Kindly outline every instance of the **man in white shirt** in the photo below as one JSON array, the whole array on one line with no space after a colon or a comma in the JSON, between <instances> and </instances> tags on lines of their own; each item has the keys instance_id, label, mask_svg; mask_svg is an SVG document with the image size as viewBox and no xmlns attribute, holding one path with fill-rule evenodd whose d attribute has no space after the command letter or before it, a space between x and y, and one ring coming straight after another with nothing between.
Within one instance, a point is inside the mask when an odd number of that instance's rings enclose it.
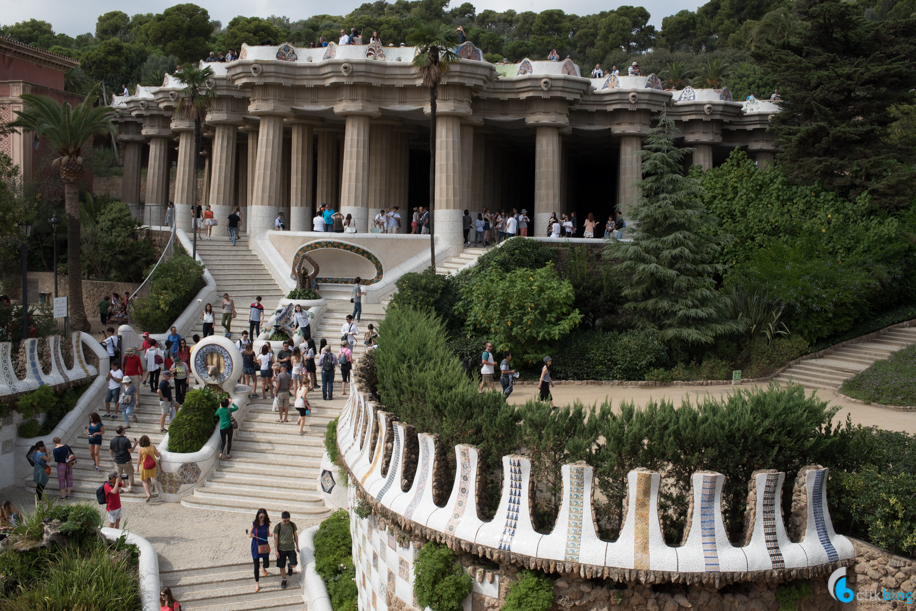
<instances>
[{"instance_id":1,"label":"man in white shirt","mask_svg":"<svg viewBox=\"0 0 916 611\"><path fill-rule=\"evenodd\" d=\"M492 343L487 342L485 349L481 357L481 381L478 392L481 393L489 383L489 389L493 391L494 385L493 375L496 362L493 353Z\"/></svg>"},{"instance_id":2,"label":"man in white shirt","mask_svg":"<svg viewBox=\"0 0 916 611\"><path fill-rule=\"evenodd\" d=\"M628 76L633 76L637 75L638 71L637 62L633 62L631 66L628 69Z\"/></svg>"},{"instance_id":3,"label":"man in white shirt","mask_svg":"<svg viewBox=\"0 0 916 611\"><path fill-rule=\"evenodd\" d=\"M244 352L246 347L250 342L249 336L247 331L242 331L241 339L236 342L236 346L237 346L240 352Z\"/></svg>"},{"instance_id":4,"label":"man in white shirt","mask_svg":"<svg viewBox=\"0 0 916 611\"><path fill-rule=\"evenodd\" d=\"M349 37L343 29L340 32L341 35L339 41L338 45L348 45L350 42Z\"/></svg>"},{"instance_id":5,"label":"man in white shirt","mask_svg":"<svg viewBox=\"0 0 916 611\"><path fill-rule=\"evenodd\" d=\"M387 222L386 212L384 210L380 210L380 212L375 216L374 221L375 226L381 234L386 232Z\"/></svg>"},{"instance_id":6,"label":"man in white shirt","mask_svg":"<svg viewBox=\"0 0 916 611\"><path fill-rule=\"evenodd\" d=\"M313 219L313 232L325 232L325 225L323 216L320 210L316 214L316 215Z\"/></svg>"},{"instance_id":7,"label":"man in white shirt","mask_svg":"<svg viewBox=\"0 0 916 611\"><path fill-rule=\"evenodd\" d=\"M598 65L597 63L591 74L592 79L593 78L602 78L603 76L604 75L599 63Z\"/></svg>"},{"instance_id":8,"label":"man in white shirt","mask_svg":"<svg viewBox=\"0 0 916 611\"><path fill-rule=\"evenodd\" d=\"M283 214L284 213L280 212L275 220L275 230L281 231L285 229L283 218Z\"/></svg>"},{"instance_id":9,"label":"man in white shirt","mask_svg":"<svg viewBox=\"0 0 916 611\"><path fill-rule=\"evenodd\" d=\"M506 239L513 238L517 234L518 223L517 219L515 215L508 216L506 223L506 230L505 228Z\"/></svg>"},{"instance_id":10,"label":"man in white shirt","mask_svg":"<svg viewBox=\"0 0 916 611\"><path fill-rule=\"evenodd\" d=\"M346 318L346 322L342 326L341 331L342 337L346 336L346 341L348 341L351 352L355 344L355 339L358 333L359 333L357 325L353 321L353 316L349 314Z\"/></svg>"},{"instance_id":11,"label":"man in white shirt","mask_svg":"<svg viewBox=\"0 0 916 611\"><path fill-rule=\"evenodd\" d=\"M387 233L391 234L395 234L399 233L400 221L401 217L399 213L399 207L395 206L391 211L387 213Z\"/></svg>"},{"instance_id":12,"label":"man in white shirt","mask_svg":"<svg viewBox=\"0 0 916 611\"><path fill-rule=\"evenodd\" d=\"M110 364L110 370L106 377L108 386L105 398L105 405L106 413L104 417L113 419L117 417L117 412L119 404L121 385L121 381L123 377L123 373L117 360L112 360ZM110 413L110 403L115 403L116 411L115 415Z\"/></svg>"}]
</instances>

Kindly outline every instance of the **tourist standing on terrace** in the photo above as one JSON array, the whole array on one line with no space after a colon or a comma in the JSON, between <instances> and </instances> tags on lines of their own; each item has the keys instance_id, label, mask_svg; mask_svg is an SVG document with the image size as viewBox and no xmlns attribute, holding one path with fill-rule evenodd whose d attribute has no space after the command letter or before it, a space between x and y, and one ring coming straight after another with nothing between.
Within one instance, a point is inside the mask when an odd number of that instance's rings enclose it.
<instances>
[{"instance_id":1,"label":"tourist standing on terrace","mask_svg":"<svg viewBox=\"0 0 916 611\"><path fill-rule=\"evenodd\" d=\"M234 305L234 301L230 298L228 293L224 293L222 302L221 303L222 316L221 321L221 325L225 330L225 337L231 338L231 324L232 320L236 315L236 311Z\"/></svg>"},{"instance_id":2,"label":"tourist standing on terrace","mask_svg":"<svg viewBox=\"0 0 916 611\"><path fill-rule=\"evenodd\" d=\"M589 213L584 224L584 229L583 238L593 238L596 224L593 213Z\"/></svg>"},{"instance_id":3,"label":"tourist standing on terrace","mask_svg":"<svg viewBox=\"0 0 916 611\"><path fill-rule=\"evenodd\" d=\"M305 356L305 370L309 377L310 382L309 387L310 391L317 386L316 367L315 359L317 352L314 340L310 337L306 342L307 349Z\"/></svg>"},{"instance_id":4,"label":"tourist standing on terrace","mask_svg":"<svg viewBox=\"0 0 916 611\"><path fill-rule=\"evenodd\" d=\"M285 230L285 226L282 212L279 212L275 220L274 227L275 231L281 231Z\"/></svg>"},{"instance_id":5,"label":"tourist standing on terrace","mask_svg":"<svg viewBox=\"0 0 916 611\"><path fill-rule=\"evenodd\" d=\"M182 405L188 390L189 367L188 363L180 353L176 355L175 360L170 370L174 378L175 384L176 400L179 405Z\"/></svg>"},{"instance_id":6,"label":"tourist standing on terrace","mask_svg":"<svg viewBox=\"0 0 916 611\"><path fill-rule=\"evenodd\" d=\"M469 239L473 223L473 219L470 215L469 210L465 209L462 218L462 224L464 243L465 248L471 245Z\"/></svg>"},{"instance_id":7,"label":"tourist standing on terrace","mask_svg":"<svg viewBox=\"0 0 916 611\"><path fill-rule=\"evenodd\" d=\"M213 334L215 319L211 303L207 303L204 307L204 310L201 315L201 319L203 323L203 337L206 338Z\"/></svg>"},{"instance_id":8,"label":"tourist standing on terrace","mask_svg":"<svg viewBox=\"0 0 916 611\"><path fill-rule=\"evenodd\" d=\"M170 383L171 377L171 371L167 369L162 372L163 380L158 384L157 394L159 398L160 412L160 433L168 432L165 427L166 418L170 416L172 410L176 404L172 396L172 388Z\"/></svg>"},{"instance_id":9,"label":"tourist standing on terrace","mask_svg":"<svg viewBox=\"0 0 916 611\"><path fill-rule=\"evenodd\" d=\"M373 224L378 233L385 233L385 231L387 226L386 213L383 209L374 217Z\"/></svg>"},{"instance_id":10,"label":"tourist standing on terrace","mask_svg":"<svg viewBox=\"0 0 916 611\"><path fill-rule=\"evenodd\" d=\"M498 244L505 239L506 218L505 211L500 210L496 217L495 225L496 233L496 244Z\"/></svg>"},{"instance_id":11,"label":"tourist standing on terrace","mask_svg":"<svg viewBox=\"0 0 916 611\"><path fill-rule=\"evenodd\" d=\"M113 419L117 417L118 408L117 407L120 395L120 389L121 381L123 377L123 373L117 361L113 359L110 363L110 371L106 374L107 386L107 390L104 401L106 410L105 417ZM111 403L116 403L115 414L112 414L110 410Z\"/></svg>"},{"instance_id":12,"label":"tourist standing on terrace","mask_svg":"<svg viewBox=\"0 0 916 611\"><path fill-rule=\"evenodd\" d=\"M213 226L217 225L217 221L211 205L208 204L204 213L204 224L206 227L206 235L205 239L211 240L212 236L212 230Z\"/></svg>"},{"instance_id":13,"label":"tourist standing on terrace","mask_svg":"<svg viewBox=\"0 0 916 611\"><path fill-rule=\"evenodd\" d=\"M327 232L331 232L333 228L333 222L334 212L332 208L328 205L324 203L323 218L324 218L325 230Z\"/></svg>"},{"instance_id":14,"label":"tourist standing on terrace","mask_svg":"<svg viewBox=\"0 0 916 611\"><path fill-rule=\"evenodd\" d=\"M351 214L347 214L343 222L344 228L344 233L357 233L357 229L355 221Z\"/></svg>"},{"instance_id":15,"label":"tourist standing on terrace","mask_svg":"<svg viewBox=\"0 0 916 611\"><path fill-rule=\"evenodd\" d=\"M300 428L299 433L301 435L305 434L304 429L306 423L306 416L310 415L310 403L308 402L307 395L309 388L307 384L301 383L296 392L296 397L294 406L297 411L299 416L297 422Z\"/></svg>"},{"instance_id":16,"label":"tourist standing on terrace","mask_svg":"<svg viewBox=\"0 0 916 611\"><path fill-rule=\"evenodd\" d=\"M599 63L595 65L595 67L591 73L591 78L602 78L604 75L603 71L600 66L600 62Z\"/></svg>"},{"instance_id":17,"label":"tourist standing on terrace","mask_svg":"<svg viewBox=\"0 0 916 611\"><path fill-rule=\"evenodd\" d=\"M60 500L68 500L73 486L73 464L76 460L69 445L63 444L60 437L55 437L53 440L55 446L52 452L56 465L59 486Z\"/></svg>"},{"instance_id":18,"label":"tourist standing on terrace","mask_svg":"<svg viewBox=\"0 0 916 611\"><path fill-rule=\"evenodd\" d=\"M260 326L264 309L261 304L262 296L257 296L254 302L250 305L249 324L250 325L249 332L252 342L260 335Z\"/></svg>"},{"instance_id":19,"label":"tourist standing on terrace","mask_svg":"<svg viewBox=\"0 0 916 611\"><path fill-rule=\"evenodd\" d=\"M316 213L316 215L313 219L313 232L324 232L325 228L324 217L320 208Z\"/></svg>"},{"instance_id":20,"label":"tourist standing on terrace","mask_svg":"<svg viewBox=\"0 0 916 611\"><path fill-rule=\"evenodd\" d=\"M331 217L332 219L332 228L333 232L338 233L344 233L344 219L343 215L339 212L334 212Z\"/></svg>"},{"instance_id":21,"label":"tourist standing on terrace","mask_svg":"<svg viewBox=\"0 0 916 611\"><path fill-rule=\"evenodd\" d=\"M399 211L399 207L395 206L391 211L386 214L388 229L388 233L392 234L396 234L400 232L401 218Z\"/></svg>"},{"instance_id":22,"label":"tourist standing on terrace","mask_svg":"<svg viewBox=\"0 0 916 611\"><path fill-rule=\"evenodd\" d=\"M555 61L553 62L559 61L559 56L557 51L554 47L549 53L548 58L549 61Z\"/></svg>"},{"instance_id":23,"label":"tourist standing on terrace","mask_svg":"<svg viewBox=\"0 0 916 611\"><path fill-rule=\"evenodd\" d=\"M94 412L89 415L89 424L86 429L91 459L93 459L95 471L98 472L100 463L100 448L102 444L104 432L104 426L100 416Z\"/></svg>"},{"instance_id":24,"label":"tourist standing on terrace","mask_svg":"<svg viewBox=\"0 0 916 611\"><path fill-rule=\"evenodd\" d=\"M467 39L467 36L463 27L464 26L458 26L455 31L458 37L459 45L465 43Z\"/></svg>"},{"instance_id":25,"label":"tourist standing on terrace","mask_svg":"<svg viewBox=\"0 0 916 611\"><path fill-rule=\"evenodd\" d=\"M172 226L174 209L174 203L170 201L167 206L166 210L165 223L166 226L170 227Z\"/></svg>"},{"instance_id":26,"label":"tourist standing on terrace","mask_svg":"<svg viewBox=\"0 0 916 611\"><path fill-rule=\"evenodd\" d=\"M301 349L298 346L293 349L290 358L292 384L291 386L292 394L295 396L301 383L300 381L303 377L304 371L304 363Z\"/></svg>"},{"instance_id":27,"label":"tourist standing on terrace","mask_svg":"<svg viewBox=\"0 0 916 611\"><path fill-rule=\"evenodd\" d=\"M258 398L256 384L256 356L253 350L253 344L249 341L244 347L242 351L243 367L243 379L242 383L250 387L253 391L252 398Z\"/></svg>"},{"instance_id":28,"label":"tourist standing on terrace","mask_svg":"<svg viewBox=\"0 0 916 611\"><path fill-rule=\"evenodd\" d=\"M420 207L421 217L420 226L421 224L421 234L428 235L430 232L430 214L429 210L425 209L424 207Z\"/></svg>"},{"instance_id":29,"label":"tourist standing on terrace","mask_svg":"<svg viewBox=\"0 0 916 611\"><path fill-rule=\"evenodd\" d=\"M511 215L506 219L505 234L505 239L509 239L516 236L518 227L518 221L515 215Z\"/></svg>"},{"instance_id":30,"label":"tourist standing on terrace","mask_svg":"<svg viewBox=\"0 0 916 611\"><path fill-rule=\"evenodd\" d=\"M527 237L528 223L531 221L527 215L527 209L522 209L520 214L517 220L518 224L519 235L523 237Z\"/></svg>"},{"instance_id":31,"label":"tourist standing on terrace","mask_svg":"<svg viewBox=\"0 0 916 611\"><path fill-rule=\"evenodd\" d=\"M202 231L201 218L203 209L198 200L196 204L191 204L192 210L192 232L195 231L197 232L198 239L202 239Z\"/></svg>"},{"instance_id":32,"label":"tourist standing on terrace","mask_svg":"<svg viewBox=\"0 0 916 611\"><path fill-rule=\"evenodd\" d=\"M483 242L485 247L489 245L489 234L491 227L490 223L491 221L490 215L488 209L484 207L483 212Z\"/></svg>"},{"instance_id":33,"label":"tourist standing on terrace","mask_svg":"<svg viewBox=\"0 0 916 611\"><path fill-rule=\"evenodd\" d=\"M341 331L342 337L342 341L347 341L351 349L351 351L355 343L356 337L359 332L357 325L353 321L353 316L349 314L346 318L346 322L342 326Z\"/></svg>"},{"instance_id":34,"label":"tourist standing on terrace","mask_svg":"<svg viewBox=\"0 0 916 611\"><path fill-rule=\"evenodd\" d=\"M270 547L269 543L270 529L270 521L266 509L258 509L255 520L252 524L248 532L251 543L251 552L254 563L254 576L256 583L254 592L260 591L259 580L259 561L263 561L263 567L260 574L266 577L269 575L268 571L270 559Z\"/></svg>"},{"instance_id":35,"label":"tourist standing on terrace","mask_svg":"<svg viewBox=\"0 0 916 611\"><path fill-rule=\"evenodd\" d=\"M349 36L346 34L345 30L341 29L340 34L338 45L342 46L344 45L348 45L350 42Z\"/></svg>"},{"instance_id":36,"label":"tourist standing on terrace","mask_svg":"<svg viewBox=\"0 0 916 611\"><path fill-rule=\"evenodd\" d=\"M578 232L578 220L575 212L570 213L570 222L572 230L570 237L575 237Z\"/></svg>"},{"instance_id":37,"label":"tourist standing on terrace","mask_svg":"<svg viewBox=\"0 0 916 611\"><path fill-rule=\"evenodd\" d=\"M271 389L272 367L271 369L272 359L269 344L265 343L262 347L260 353L257 358L260 368L260 374L263 398L268 398L268 393L271 392L270 398L274 398Z\"/></svg>"},{"instance_id":38,"label":"tourist standing on terrace","mask_svg":"<svg viewBox=\"0 0 916 611\"><path fill-rule=\"evenodd\" d=\"M552 409L555 408L550 390L554 383L551 378L550 373L550 366L552 363L552 359L549 355L544 358L544 365L539 380L539 396L541 401L548 401Z\"/></svg>"},{"instance_id":39,"label":"tourist standing on terrace","mask_svg":"<svg viewBox=\"0 0 916 611\"><path fill-rule=\"evenodd\" d=\"M149 380L152 393L156 393L159 382L160 371L164 362L164 352L159 347L156 339L149 339L150 346L146 351L146 372L144 376L143 383Z\"/></svg>"},{"instance_id":40,"label":"tourist standing on terrace","mask_svg":"<svg viewBox=\"0 0 916 611\"><path fill-rule=\"evenodd\" d=\"M484 224L483 215L480 213L478 213L477 218L474 223L475 223L475 235L474 246L477 246L478 241L482 244L484 244Z\"/></svg>"}]
</instances>

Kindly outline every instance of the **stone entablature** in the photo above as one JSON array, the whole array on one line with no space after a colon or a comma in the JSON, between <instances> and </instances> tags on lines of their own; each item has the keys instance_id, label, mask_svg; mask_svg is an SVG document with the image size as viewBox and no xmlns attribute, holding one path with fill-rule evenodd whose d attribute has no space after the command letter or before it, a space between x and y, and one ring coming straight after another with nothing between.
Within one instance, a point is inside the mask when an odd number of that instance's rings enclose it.
<instances>
[{"instance_id":1,"label":"stone entablature","mask_svg":"<svg viewBox=\"0 0 916 611\"><path fill-rule=\"evenodd\" d=\"M733 547L726 534L721 508L724 475L704 471L693 475L693 493L684 542L679 548L665 544L657 511L661 474L639 468L629 473L625 518L617 541L609 542L597 537L592 496L593 469L582 462L563 466L563 497L555 528L548 535L534 530L531 519L530 461L524 456L503 456L504 478L500 503L491 522L483 522L478 516L479 492L483 477L477 447L462 445L454 447L458 468L454 483L445 478L445 452L434 435L419 433L380 409L354 388L350 401L340 417L337 430L338 448L357 496L371 505L375 514L424 540L435 540L494 561L547 571L633 583L674 583L723 585L736 582L763 581L773 584L792 579L824 576L855 561L853 543L833 530L826 498L826 469L814 466L802 469L795 484L789 532L783 522L780 497L785 474L764 470L754 474L748 501L746 545Z\"/></svg>"}]
</instances>

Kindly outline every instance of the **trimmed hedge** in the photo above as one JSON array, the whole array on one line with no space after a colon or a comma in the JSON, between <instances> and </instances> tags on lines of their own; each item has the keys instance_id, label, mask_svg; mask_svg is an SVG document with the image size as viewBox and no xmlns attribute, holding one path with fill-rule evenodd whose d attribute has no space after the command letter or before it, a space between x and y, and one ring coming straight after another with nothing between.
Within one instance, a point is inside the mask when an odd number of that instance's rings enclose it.
<instances>
[{"instance_id":1,"label":"trimmed hedge","mask_svg":"<svg viewBox=\"0 0 916 611\"><path fill-rule=\"evenodd\" d=\"M655 368L664 366L668 361L666 346L653 331L628 331L621 333L587 330L573 333L556 344L553 355L552 375L556 380L644 380L648 372Z\"/></svg>"},{"instance_id":2,"label":"trimmed hedge","mask_svg":"<svg viewBox=\"0 0 916 611\"><path fill-rule=\"evenodd\" d=\"M166 332L205 285L203 278L204 266L192 259L180 245L176 245L174 256L157 269L150 285L149 294L145 297L135 298L131 303L131 318L137 327L153 333ZM143 274L147 275L152 271L152 267Z\"/></svg>"},{"instance_id":3,"label":"trimmed hedge","mask_svg":"<svg viewBox=\"0 0 916 611\"><path fill-rule=\"evenodd\" d=\"M217 420L215 413L219 406L219 396L208 388L190 390L185 396L185 400L169 428L169 451L179 453L191 453L200 450L206 443L213 433Z\"/></svg>"}]
</instances>

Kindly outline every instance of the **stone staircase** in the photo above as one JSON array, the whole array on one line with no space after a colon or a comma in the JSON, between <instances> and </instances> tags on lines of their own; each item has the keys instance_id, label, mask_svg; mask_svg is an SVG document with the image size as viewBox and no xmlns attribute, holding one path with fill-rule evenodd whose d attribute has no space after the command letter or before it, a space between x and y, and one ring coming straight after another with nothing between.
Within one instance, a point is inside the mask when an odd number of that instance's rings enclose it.
<instances>
[{"instance_id":1,"label":"stone staircase","mask_svg":"<svg viewBox=\"0 0 916 611\"><path fill-rule=\"evenodd\" d=\"M161 587L169 587L184 611L301 611L307 607L303 601L299 570L289 577L286 589L280 589L280 576L272 555L268 577L260 576L260 592L254 592L253 563L247 562L242 564L216 566L160 572Z\"/></svg>"},{"instance_id":2,"label":"stone staircase","mask_svg":"<svg viewBox=\"0 0 916 611\"><path fill-rule=\"evenodd\" d=\"M850 378L879 360L887 359L894 352L910 345L916 343L916 328L896 328L884 332L874 339L859 343L845 345L826 357L802 361L789 367L776 376L775 380L785 383L795 383L811 388L834 390L838 389L846 379Z\"/></svg>"},{"instance_id":3,"label":"stone staircase","mask_svg":"<svg viewBox=\"0 0 916 611\"><path fill-rule=\"evenodd\" d=\"M185 496L180 502L187 507L252 514L259 508L266 508L270 514L291 511L294 520L303 518L320 519L330 514L323 501L314 491L324 449L323 437L328 422L336 418L344 404L343 398L330 402L320 402L320 393L311 392L309 397L312 407L305 435L300 436L296 423L297 413L291 406L289 423L277 423L277 415L272 409L272 399L254 398L233 439L231 459L223 458L203 485L195 489L192 495Z\"/></svg>"},{"instance_id":4,"label":"stone staircase","mask_svg":"<svg viewBox=\"0 0 916 611\"><path fill-rule=\"evenodd\" d=\"M470 263L477 260L480 256L488 252L487 248L479 247L465 247L461 253L438 264L436 268L436 273L440 275L454 275Z\"/></svg>"},{"instance_id":5,"label":"stone staircase","mask_svg":"<svg viewBox=\"0 0 916 611\"><path fill-rule=\"evenodd\" d=\"M232 321L233 339L238 339L242 331L248 331L249 306L257 296L261 296L264 309L262 329L282 298L287 296L255 253L249 250L248 237L240 237L235 247L225 234L214 232L211 240L198 240L197 247L199 255L216 282L217 296L212 304L215 314L214 334L221 335L225 332L221 325L221 306L223 293L228 293L235 302L237 317ZM188 335L188 345L193 343L190 338L195 334L202 335L202 322L198 317ZM204 304L200 304L200 311L202 314Z\"/></svg>"},{"instance_id":6,"label":"stone staircase","mask_svg":"<svg viewBox=\"0 0 916 611\"><path fill-rule=\"evenodd\" d=\"M334 355L340 350L341 330L346 321L346 316L352 314L353 306L348 299L328 299L328 305L317 323L313 323L312 336L317 345L322 338L326 339ZM363 340L369 324L373 324L377 332L379 323L384 317L385 305L363 303L360 322L356 323L358 331L357 340L354 346L354 356L358 358L366 349ZM335 378L339 381L340 376L338 371ZM317 375L320 383L320 370Z\"/></svg>"}]
</instances>

